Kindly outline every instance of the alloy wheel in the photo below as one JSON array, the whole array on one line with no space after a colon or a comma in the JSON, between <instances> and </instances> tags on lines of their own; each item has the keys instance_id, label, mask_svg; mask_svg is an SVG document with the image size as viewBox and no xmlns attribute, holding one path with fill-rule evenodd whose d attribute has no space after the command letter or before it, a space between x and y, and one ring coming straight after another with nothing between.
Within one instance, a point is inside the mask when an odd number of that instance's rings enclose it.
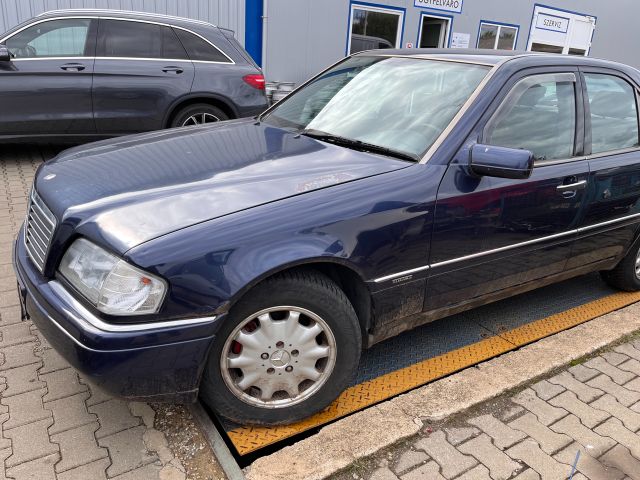
<instances>
[{"instance_id":1,"label":"alloy wheel","mask_svg":"<svg viewBox=\"0 0 640 480\"><path fill-rule=\"evenodd\" d=\"M234 395L248 404L265 408L284 408L300 403L314 394L323 386L332 373L336 358L336 343L333 333L327 324L321 317L310 311L299 307L281 306L262 310L244 320L231 332L224 345L220 365L222 376L227 386Z\"/></svg>"},{"instance_id":2,"label":"alloy wheel","mask_svg":"<svg viewBox=\"0 0 640 480\"><path fill-rule=\"evenodd\" d=\"M182 126L191 126L212 123L220 121L218 117L210 113L197 113L190 116L182 123Z\"/></svg>"}]
</instances>

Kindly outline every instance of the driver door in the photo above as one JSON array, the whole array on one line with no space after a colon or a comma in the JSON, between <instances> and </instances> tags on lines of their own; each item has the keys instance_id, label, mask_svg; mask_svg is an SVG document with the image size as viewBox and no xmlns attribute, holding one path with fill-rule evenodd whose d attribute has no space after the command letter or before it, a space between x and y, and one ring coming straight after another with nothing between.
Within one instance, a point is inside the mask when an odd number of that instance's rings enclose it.
<instances>
[{"instance_id":1,"label":"driver door","mask_svg":"<svg viewBox=\"0 0 640 480\"><path fill-rule=\"evenodd\" d=\"M23 29L3 40L12 55L12 60L0 62L0 104L2 108L0 116L0 136L86 134L95 133L91 94L92 79L94 66L95 34L95 20L87 18L70 18L41 21Z\"/></svg>"},{"instance_id":2,"label":"driver door","mask_svg":"<svg viewBox=\"0 0 640 480\"><path fill-rule=\"evenodd\" d=\"M497 296L506 289L520 288L564 272L574 243L588 185L589 163L582 158L584 130L580 80L575 68L564 70L548 70L528 71L513 79L503 92L504 96L487 121L481 121L474 135L482 144L530 150L536 158L531 178L520 180L470 175L468 170L469 146L476 139L472 138L449 165L438 191L430 261L431 265L427 306L428 310L449 308L484 297Z\"/></svg>"}]
</instances>

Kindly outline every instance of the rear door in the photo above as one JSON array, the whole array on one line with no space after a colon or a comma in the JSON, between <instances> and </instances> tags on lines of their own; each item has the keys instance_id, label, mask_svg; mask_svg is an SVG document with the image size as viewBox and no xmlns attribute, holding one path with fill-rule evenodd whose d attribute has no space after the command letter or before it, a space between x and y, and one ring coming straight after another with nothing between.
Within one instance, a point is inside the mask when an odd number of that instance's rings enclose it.
<instances>
[{"instance_id":1,"label":"rear door","mask_svg":"<svg viewBox=\"0 0 640 480\"><path fill-rule=\"evenodd\" d=\"M26 27L4 40L12 55L12 60L0 62L0 135L34 135L90 134L95 132L92 109L91 88L94 63L95 35L95 20L88 18L61 18L41 21Z\"/></svg>"},{"instance_id":2,"label":"rear door","mask_svg":"<svg viewBox=\"0 0 640 480\"><path fill-rule=\"evenodd\" d=\"M571 251L585 195L589 171L588 162L582 157L583 131L582 97L577 69L568 69L528 71L517 76L509 82L461 151L449 166L438 191L430 262L431 266L427 298L427 309L449 308L504 289L521 285L563 272ZM484 144L530 150L537 159L530 179L517 180L472 176L468 170L469 147L477 141Z\"/></svg>"},{"instance_id":3,"label":"rear door","mask_svg":"<svg viewBox=\"0 0 640 480\"><path fill-rule=\"evenodd\" d=\"M190 92L194 77L194 67L173 28L167 25L144 21L101 18L99 23L93 91L94 113L97 131L102 134L122 134L163 128L168 110L178 98Z\"/></svg>"},{"instance_id":4,"label":"rear door","mask_svg":"<svg viewBox=\"0 0 640 480\"><path fill-rule=\"evenodd\" d=\"M640 158L638 116L638 91L631 79L620 72L607 69L581 67L585 89L586 139L585 146L587 150L591 173L589 196L585 215L580 226L579 238L571 258L570 266L584 265L618 256L628 248L637 231L640 220Z\"/></svg>"}]
</instances>

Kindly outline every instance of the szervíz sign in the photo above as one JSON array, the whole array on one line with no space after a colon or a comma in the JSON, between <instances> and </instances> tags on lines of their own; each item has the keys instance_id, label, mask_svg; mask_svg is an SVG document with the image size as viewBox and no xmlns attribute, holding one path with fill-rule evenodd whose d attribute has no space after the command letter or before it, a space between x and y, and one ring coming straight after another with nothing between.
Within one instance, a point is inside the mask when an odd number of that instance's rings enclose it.
<instances>
[{"instance_id":1,"label":"szerv\u00edz sign","mask_svg":"<svg viewBox=\"0 0 640 480\"><path fill-rule=\"evenodd\" d=\"M458 13L462 13L462 0L414 0L414 6L421 8L427 8Z\"/></svg>"}]
</instances>

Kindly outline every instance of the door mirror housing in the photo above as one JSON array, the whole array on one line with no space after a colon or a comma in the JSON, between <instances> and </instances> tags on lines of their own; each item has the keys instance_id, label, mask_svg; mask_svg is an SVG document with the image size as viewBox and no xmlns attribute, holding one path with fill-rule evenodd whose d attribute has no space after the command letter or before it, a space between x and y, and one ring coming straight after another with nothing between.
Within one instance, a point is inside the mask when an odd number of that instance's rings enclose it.
<instances>
[{"instance_id":1,"label":"door mirror housing","mask_svg":"<svg viewBox=\"0 0 640 480\"><path fill-rule=\"evenodd\" d=\"M479 144L475 144L471 149L470 154L470 170L476 175L512 179L526 179L530 177L533 169L534 157L533 153L527 150L502 147Z\"/></svg>"},{"instance_id":2,"label":"door mirror housing","mask_svg":"<svg viewBox=\"0 0 640 480\"><path fill-rule=\"evenodd\" d=\"M3 44L0 44L0 61L10 61L11 59L11 54L7 46Z\"/></svg>"}]
</instances>

